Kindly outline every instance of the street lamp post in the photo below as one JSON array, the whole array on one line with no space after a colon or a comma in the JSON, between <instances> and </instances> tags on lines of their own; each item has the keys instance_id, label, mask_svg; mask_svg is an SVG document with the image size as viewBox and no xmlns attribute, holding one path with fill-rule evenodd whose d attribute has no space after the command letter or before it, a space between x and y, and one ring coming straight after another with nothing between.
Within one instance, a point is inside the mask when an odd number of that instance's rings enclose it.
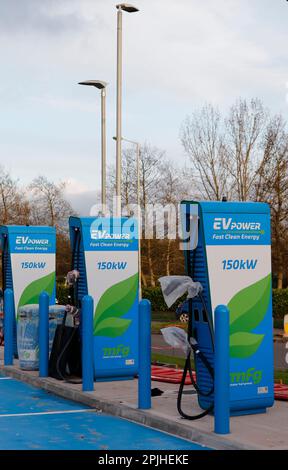
<instances>
[{"instance_id":1,"label":"street lamp post","mask_svg":"<svg viewBox=\"0 0 288 470\"><path fill-rule=\"evenodd\" d=\"M96 80L86 80L88 81L79 82L80 85L93 86L101 91L101 196L102 212L105 213L106 205L106 92L107 82Z\"/></svg>"},{"instance_id":2,"label":"street lamp post","mask_svg":"<svg viewBox=\"0 0 288 470\"><path fill-rule=\"evenodd\" d=\"M133 142L136 146L137 175L137 200L138 222L138 253L139 275L139 295L140 301L142 298L142 294L141 273L141 243L142 233L141 212L140 190L140 144L136 142ZM130 142L133 143L131 140Z\"/></svg>"},{"instance_id":3,"label":"street lamp post","mask_svg":"<svg viewBox=\"0 0 288 470\"><path fill-rule=\"evenodd\" d=\"M116 5L117 11L118 9L117 16L117 99L116 122L116 216L119 217L121 216L121 171L122 149L122 104L122 11L127 11L125 12L131 13L139 11L137 8L132 5L125 3Z\"/></svg>"},{"instance_id":4,"label":"street lamp post","mask_svg":"<svg viewBox=\"0 0 288 470\"><path fill-rule=\"evenodd\" d=\"M142 296L141 273L141 238L142 234L141 213L140 188L140 143L135 141L134 141L121 137L121 141L125 142L130 143L136 147L136 163L137 185L137 207L138 229L138 238L139 236L138 242L139 250L138 248L139 256L139 297L141 300ZM113 137L114 140L117 140L117 137Z\"/></svg>"}]
</instances>

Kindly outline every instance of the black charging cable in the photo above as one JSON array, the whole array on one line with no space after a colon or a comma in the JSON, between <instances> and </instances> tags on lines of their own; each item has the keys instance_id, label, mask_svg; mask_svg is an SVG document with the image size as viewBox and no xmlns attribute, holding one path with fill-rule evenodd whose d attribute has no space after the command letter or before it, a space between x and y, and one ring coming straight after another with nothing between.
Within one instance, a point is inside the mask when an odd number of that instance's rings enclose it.
<instances>
[{"instance_id":1,"label":"black charging cable","mask_svg":"<svg viewBox=\"0 0 288 470\"><path fill-rule=\"evenodd\" d=\"M75 384L81 384L83 380L73 380L64 375L61 370L60 364L63 356L68 348L72 342L76 334L79 334L79 326L74 326L72 334L66 342L59 355L57 359L56 366L56 370L58 374L62 379L68 383ZM72 252L72 261L71 270L75 269L79 272L79 263L81 234L78 228L75 231ZM69 296L71 300L72 306L79 308L78 297L78 279L75 279L74 285L70 285L69 292ZM59 345L61 344L64 333L66 322L67 315L67 311L65 311L63 319L61 326L61 332L59 336Z\"/></svg>"},{"instance_id":2,"label":"black charging cable","mask_svg":"<svg viewBox=\"0 0 288 470\"><path fill-rule=\"evenodd\" d=\"M214 391L214 370L209 361L199 348L196 340L192 336L192 312L190 311L188 330L188 341L191 348L188 353L186 359L177 399L177 410L182 417L188 420L195 420L200 419L212 412L214 408L214 403L201 413L194 415L189 415L184 412L182 408L182 402L183 392L188 371L193 386L199 396L206 397L210 396ZM207 392L202 391L194 378L191 363L191 351L193 351L194 359L200 359L208 371L212 379L213 383L212 388ZM214 351L214 335L212 322L207 310L202 291L198 295L201 301L208 323L209 331L210 333L213 351Z\"/></svg>"}]
</instances>

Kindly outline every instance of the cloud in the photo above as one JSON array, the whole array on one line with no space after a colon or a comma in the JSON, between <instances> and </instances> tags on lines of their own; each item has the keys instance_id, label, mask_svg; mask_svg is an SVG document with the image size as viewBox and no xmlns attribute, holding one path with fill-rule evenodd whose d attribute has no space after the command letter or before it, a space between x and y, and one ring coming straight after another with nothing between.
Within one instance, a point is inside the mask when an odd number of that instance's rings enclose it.
<instances>
[{"instance_id":1,"label":"cloud","mask_svg":"<svg viewBox=\"0 0 288 470\"><path fill-rule=\"evenodd\" d=\"M74 195L76 196L86 192L86 193L91 191L91 190L87 185L87 184L80 181L72 177L67 179L66 180L66 184L65 193L68 195Z\"/></svg>"},{"instance_id":2,"label":"cloud","mask_svg":"<svg viewBox=\"0 0 288 470\"><path fill-rule=\"evenodd\" d=\"M149 141L166 150L169 157L183 160L183 153L179 140L179 127L185 116L206 102L212 102L225 111L240 96L247 98L258 96L275 112L288 113L286 93L288 51L286 47L288 3L283 0L177 0L135 0L139 13L123 15L123 134L132 140ZM92 187L97 174L97 166L100 159L100 96L98 92L77 86L78 81L88 79L102 79L109 82L107 93L107 133L108 159L115 161L115 145L111 138L115 134L116 72L116 0L0 0L1 74L0 83L1 125L0 151L20 174L36 173L39 155L45 156L46 169L52 177L54 171L62 179L66 179L66 169L69 164L69 175Z\"/></svg>"},{"instance_id":3,"label":"cloud","mask_svg":"<svg viewBox=\"0 0 288 470\"><path fill-rule=\"evenodd\" d=\"M0 10L0 26L1 34L6 33L19 35L24 32L29 34L37 32L41 34L57 34L62 33L68 30L72 31L83 29L85 22L84 18L72 7L76 5L75 0L70 0L70 8L67 10L67 1L59 0L2 0Z\"/></svg>"},{"instance_id":4,"label":"cloud","mask_svg":"<svg viewBox=\"0 0 288 470\"><path fill-rule=\"evenodd\" d=\"M80 193L74 192L76 193L66 193L66 199L71 205L75 212L81 216L89 216L91 210L94 205L100 203L100 192L95 190L95 191L89 190L91 191L84 191Z\"/></svg>"},{"instance_id":5,"label":"cloud","mask_svg":"<svg viewBox=\"0 0 288 470\"><path fill-rule=\"evenodd\" d=\"M195 0L166 0L163 8L164 0L137 0L140 12L136 14L123 14L123 73L124 95L126 88L133 101L137 97L147 102L146 95L157 95L160 103L162 97L183 102L207 100L220 103L240 93L253 92L259 90L259 80L264 84L261 88L271 91L275 88L275 71L280 72L287 55L282 40L286 30L277 27L283 5L274 4L274 19L271 26L263 12L263 1L233 0L206 0L202 2ZM111 83L115 82L116 50L116 17L115 0L2 0L3 15L0 15L0 30L10 37L4 48L4 54L22 66L24 74L34 72L36 81L43 82L57 75L61 79L66 73L69 77L83 70L83 74L89 71L102 75ZM269 4L264 0L264 11L270 11ZM273 34L267 34L269 28L273 30Z\"/></svg>"},{"instance_id":6,"label":"cloud","mask_svg":"<svg viewBox=\"0 0 288 470\"><path fill-rule=\"evenodd\" d=\"M174 2L167 0L163 12L161 2L157 1L153 13L145 11L145 22L150 28L141 28L134 43L134 52L128 54L135 58L137 49L138 57L146 57L143 61L137 61L138 66L133 68L133 81L142 89L157 90L158 95L169 96L173 103L177 99L188 102L210 100L220 103L226 100L226 96L231 102L231 95L237 97L238 93L256 92L262 88L272 90L275 86L273 61L281 54L281 34L274 25L273 35L267 36L258 14L262 10L261 2L256 1L259 7L253 8L250 2L241 0L208 0L204 2L180 0ZM130 23L135 38L137 25Z\"/></svg>"},{"instance_id":7,"label":"cloud","mask_svg":"<svg viewBox=\"0 0 288 470\"><path fill-rule=\"evenodd\" d=\"M79 111L84 112L95 113L95 105L91 103L83 103L83 100L69 99L62 98L58 96L55 97L47 95L40 96L30 96L26 99L32 104L43 106L60 110L73 111Z\"/></svg>"}]
</instances>

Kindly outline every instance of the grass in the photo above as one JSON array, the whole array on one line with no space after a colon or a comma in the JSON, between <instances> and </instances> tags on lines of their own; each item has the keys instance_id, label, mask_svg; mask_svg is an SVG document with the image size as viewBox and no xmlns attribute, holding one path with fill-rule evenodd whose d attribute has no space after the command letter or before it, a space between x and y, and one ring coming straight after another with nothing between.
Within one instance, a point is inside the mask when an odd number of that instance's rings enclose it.
<instances>
[{"instance_id":1,"label":"grass","mask_svg":"<svg viewBox=\"0 0 288 470\"><path fill-rule=\"evenodd\" d=\"M172 322L176 321L176 316L175 312L171 311L152 311L152 321L165 322Z\"/></svg>"},{"instance_id":2,"label":"grass","mask_svg":"<svg viewBox=\"0 0 288 470\"><path fill-rule=\"evenodd\" d=\"M275 380L280 381L284 384L288 385L288 370L275 370L274 372L274 376Z\"/></svg>"},{"instance_id":3,"label":"grass","mask_svg":"<svg viewBox=\"0 0 288 470\"><path fill-rule=\"evenodd\" d=\"M175 365L179 368L184 368L186 358L184 356L180 357L168 355L157 353L152 353L152 362L165 363L163 364ZM191 360L192 368L194 368L194 362L195 361Z\"/></svg>"},{"instance_id":4,"label":"grass","mask_svg":"<svg viewBox=\"0 0 288 470\"><path fill-rule=\"evenodd\" d=\"M174 356L155 353L152 353L152 362L156 362L168 364L173 365L175 365L180 368L184 368L185 361L185 357L180 357ZM284 384L288 384L288 370L275 370L274 372L274 376L275 380L280 381ZM194 368L193 360L192 363L192 368Z\"/></svg>"},{"instance_id":5,"label":"grass","mask_svg":"<svg viewBox=\"0 0 288 470\"><path fill-rule=\"evenodd\" d=\"M152 311L152 321L161 322L175 322L176 320L176 316L175 311ZM283 318L278 318L273 317L274 324L274 328L276 328L283 329Z\"/></svg>"},{"instance_id":6,"label":"grass","mask_svg":"<svg viewBox=\"0 0 288 470\"><path fill-rule=\"evenodd\" d=\"M175 312L167 311L166 312L160 311L152 311L152 320L151 333L154 334L160 334L161 332L160 333L161 328L163 328L171 326L179 326L183 325L181 323L177 321L176 317Z\"/></svg>"},{"instance_id":7,"label":"grass","mask_svg":"<svg viewBox=\"0 0 288 470\"><path fill-rule=\"evenodd\" d=\"M155 334L160 334L160 329L164 327L175 325L179 326L183 326L183 323L177 321L177 320L175 312L171 311L152 311L152 333ZM283 319L281 318L274 318L274 328L281 329L283 329Z\"/></svg>"}]
</instances>

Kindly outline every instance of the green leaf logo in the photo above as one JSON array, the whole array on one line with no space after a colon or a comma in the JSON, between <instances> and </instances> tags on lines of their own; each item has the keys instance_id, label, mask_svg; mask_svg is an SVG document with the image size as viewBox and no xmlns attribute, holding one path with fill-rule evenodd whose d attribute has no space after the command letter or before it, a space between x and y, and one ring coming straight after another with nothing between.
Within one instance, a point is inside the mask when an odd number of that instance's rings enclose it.
<instances>
[{"instance_id":1,"label":"green leaf logo","mask_svg":"<svg viewBox=\"0 0 288 470\"><path fill-rule=\"evenodd\" d=\"M39 300L39 296L42 291L45 291L50 297L52 294L54 289L55 283L55 271L41 278L34 281L27 286L23 291L18 304L18 308L24 305L31 304L38 304Z\"/></svg>"},{"instance_id":2,"label":"green leaf logo","mask_svg":"<svg viewBox=\"0 0 288 470\"><path fill-rule=\"evenodd\" d=\"M257 351L263 340L264 335L258 335L250 332L259 325L264 318L269 305L271 293L271 273L268 276L240 291L232 298L228 304L230 312L230 345L231 357L245 358L251 356Z\"/></svg>"},{"instance_id":3,"label":"green leaf logo","mask_svg":"<svg viewBox=\"0 0 288 470\"><path fill-rule=\"evenodd\" d=\"M263 319L266 313L270 299L271 275L269 274L268 276L240 291L232 298L228 304L228 307L230 311L230 333L232 334L239 331L249 332L258 326L258 325Z\"/></svg>"},{"instance_id":4,"label":"green leaf logo","mask_svg":"<svg viewBox=\"0 0 288 470\"><path fill-rule=\"evenodd\" d=\"M105 291L98 303L95 311L94 322L94 335L99 336L117 337L123 334L128 328L132 320L121 318L129 311L133 304L137 293L138 283L138 272L136 274L114 285Z\"/></svg>"},{"instance_id":5,"label":"green leaf logo","mask_svg":"<svg viewBox=\"0 0 288 470\"><path fill-rule=\"evenodd\" d=\"M230 338L230 357L237 358L245 358L249 357L255 353L258 349L262 342L264 337L264 335L255 334L251 333L243 332L239 332L231 335Z\"/></svg>"},{"instance_id":6,"label":"green leaf logo","mask_svg":"<svg viewBox=\"0 0 288 470\"><path fill-rule=\"evenodd\" d=\"M127 319L123 319L115 317L110 317L100 322L100 323L96 328L97 337L98 336L116 337L122 335L128 328L131 322L131 320ZM95 331L94 329L94 333L95 335Z\"/></svg>"}]
</instances>

